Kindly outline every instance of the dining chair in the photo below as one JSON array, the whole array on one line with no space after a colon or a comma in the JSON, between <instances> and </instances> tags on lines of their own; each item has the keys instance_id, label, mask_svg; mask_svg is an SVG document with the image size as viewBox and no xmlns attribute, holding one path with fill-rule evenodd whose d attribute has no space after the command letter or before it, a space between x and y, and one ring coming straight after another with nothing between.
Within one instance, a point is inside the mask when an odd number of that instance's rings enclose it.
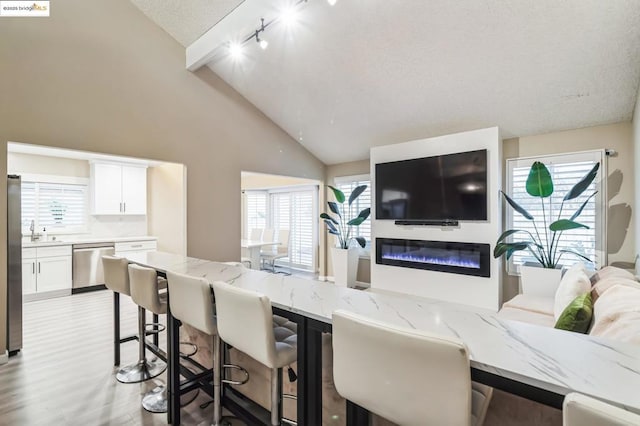
<instances>
[{"instance_id":1,"label":"dining chair","mask_svg":"<svg viewBox=\"0 0 640 426\"><path fill-rule=\"evenodd\" d=\"M275 261L279 259L288 258L289 256L290 234L290 230L280 230L278 233L278 239L279 245L270 247L261 252L261 261L263 265L268 265L268 266L272 272L276 273L275 265ZM291 263L289 260L289 276L291 273Z\"/></svg>"},{"instance_id":2,"label":"dining chair","mask_svg":"<svg viewBox=\"0 0 640 426\"><path fill-rule=\"evenodd\" d=\"M253 241L259 241L262 239L263 229L259 228L254 228L250 230L250 235L249 239Z\"/></svg>"}]
</instances>

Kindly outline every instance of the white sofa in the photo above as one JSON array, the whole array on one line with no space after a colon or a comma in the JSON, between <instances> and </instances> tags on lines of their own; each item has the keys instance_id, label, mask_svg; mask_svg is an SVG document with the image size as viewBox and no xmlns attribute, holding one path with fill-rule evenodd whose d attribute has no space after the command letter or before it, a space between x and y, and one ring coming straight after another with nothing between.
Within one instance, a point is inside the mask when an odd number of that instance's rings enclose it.
<instances>
[{"instance_id":1,"label":"white sofa","mask_svg":"<svg viewBox=\"0 0 640 426\"><path fill-rule=\"evenodd\" d=\"M608 266L596 272L591 277L591 292L594 303L593 318L589 331L589 335L627 342L640 344L640 284L631 273L624 269ZM504 303L498 314L501 318L525 322L542 326L554 327L558 313L554 316L554 309L556 294L538 295L520 294Z\"/></svg>"}]
</instances>

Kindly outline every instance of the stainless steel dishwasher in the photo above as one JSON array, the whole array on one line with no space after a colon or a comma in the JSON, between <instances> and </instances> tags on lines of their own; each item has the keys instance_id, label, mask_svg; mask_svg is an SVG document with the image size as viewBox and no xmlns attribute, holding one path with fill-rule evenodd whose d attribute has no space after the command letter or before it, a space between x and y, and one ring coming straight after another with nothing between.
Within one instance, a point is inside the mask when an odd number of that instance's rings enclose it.
<instances>
[{"instance_id":1,"label":"stainless steel dishwasher","mask_svg":"<svg viewBox=\"0 0 640 426\"><path fill-rule=\"evenodd\" d=\"M101 259L103 255L114 255L115 251L113 243L88 243L86 244L76 244L72 246L73 252L72 262L73 264L72 287L72 293L78 293L87 291L98 290L104 288L104 276L102 263Z\"/></svg>"}]
</instances>

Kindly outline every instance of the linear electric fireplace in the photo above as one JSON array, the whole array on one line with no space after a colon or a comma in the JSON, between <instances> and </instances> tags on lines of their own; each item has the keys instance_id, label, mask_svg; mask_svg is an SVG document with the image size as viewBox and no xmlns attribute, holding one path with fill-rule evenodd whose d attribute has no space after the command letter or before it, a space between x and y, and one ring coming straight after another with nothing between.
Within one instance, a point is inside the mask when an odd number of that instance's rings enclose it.
<instances>
[{"instance_id":1,"label":"linear electric fireplace","mask_svg":"<svg viewBox=\"0 0 640 426\"><path fill-rule=\"evenodd\" d=\"M490 244L431 241L383 238L376 238L376 263L378 264L429 270L482 277L490 277Z\"/></svg>"}]
</instances>

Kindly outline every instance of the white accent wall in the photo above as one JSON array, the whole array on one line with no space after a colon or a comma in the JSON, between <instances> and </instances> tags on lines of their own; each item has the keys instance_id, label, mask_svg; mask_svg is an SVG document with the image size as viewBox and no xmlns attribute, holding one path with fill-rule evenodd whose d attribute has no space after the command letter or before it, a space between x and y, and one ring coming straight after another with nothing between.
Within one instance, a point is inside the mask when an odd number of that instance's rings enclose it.
<instances>
[{"instance_id":1,"label":"white accent wall","mask_svg":"<svg viewBox=\"0 0 640 426\"><path fill-rule=\"evenodd\" d=\"M489 243L492 252L496 241L502 230L501 214L502 210L499 194L502 184L502 145L498 127L485 129L372 148L371 153L371 176L372 188L375 188L375 164L380 163L484 149L487 149L487 172L488 220L479 222L460 222L459 227L409 226L395 225L393 220L376 220L374 207L372 210L371 288L392 291L486 308L497 311L501 300L501 292L502 260L491 257L490 277L486 278L384 265L378 265L375 260L376 256L375 238L394 238L475 243ZM375 206L375 189L372 193L372 206Z\"/></svg>"}]
</instances>

